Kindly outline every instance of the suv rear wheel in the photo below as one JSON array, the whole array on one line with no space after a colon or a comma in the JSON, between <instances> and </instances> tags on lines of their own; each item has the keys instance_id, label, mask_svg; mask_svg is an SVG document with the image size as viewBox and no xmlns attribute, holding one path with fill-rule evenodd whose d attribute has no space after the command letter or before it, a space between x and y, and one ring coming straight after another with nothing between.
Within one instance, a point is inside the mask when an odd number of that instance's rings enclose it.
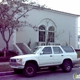
<instances>
[{"instance_id":1,"label":"suv rear wheel","mask_svg":"<svg viewBox=\"0 0 80 80\"><path fill-rule=\"evenodd\" d=\"M70 72L72 69L72 62L69 60L65 60L62 65L62 70L66 72Z\"/></svg>"}]
</instances>

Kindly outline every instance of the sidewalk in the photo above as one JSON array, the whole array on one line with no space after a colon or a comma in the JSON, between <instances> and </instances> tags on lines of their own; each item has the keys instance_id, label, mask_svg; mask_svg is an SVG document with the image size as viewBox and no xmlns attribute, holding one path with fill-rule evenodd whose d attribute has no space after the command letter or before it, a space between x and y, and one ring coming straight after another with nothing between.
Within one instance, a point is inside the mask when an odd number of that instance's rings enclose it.
<instances>
[{"instance_id":1,"label":"sidewalk","mask_svg":"<svg viewBox=\"0 0 80 80\"><path fill-rule=\"evenodd\" d=\"M0 76L9 75L13 75L14 73L14 71L8 71L6 72L0 72Z\"/></svg>"},{"instance_id":2,"label":"sidewalk","mask_svg":"<svg viewBox=\"0 0 80 80\"><path fill-rule=\"evenodd\" d=\"M9 75L15 74L14 73L14 71L7 71L5 72L0 72L0 76ZM10 63L8 62L0 62L0 65L7 65ZM4 67L5 67L6 66L4 66Z\"/></svg>"},{"instance_id":3,"label":"sidewalk","mask_svg":"<svg viewBox=\"0 0 80 80\"><path fill-rule=\"evenodd\" d=\"M10 63L8 62L0 62L0 66L1 65L5 64L6 65Z\"/></svg>"}]
</instances>

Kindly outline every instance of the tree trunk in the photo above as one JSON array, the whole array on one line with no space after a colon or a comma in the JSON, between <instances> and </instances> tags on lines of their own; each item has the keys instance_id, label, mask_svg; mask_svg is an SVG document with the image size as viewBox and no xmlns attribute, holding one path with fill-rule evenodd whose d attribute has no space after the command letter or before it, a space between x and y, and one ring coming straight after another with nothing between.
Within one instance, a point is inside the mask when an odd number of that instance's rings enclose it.
<instances>
[{"instance_id":1,"label":"tree trunk","mask_svg":"<svg viewBox=\"0 0 80 80\"><path fill-rule=\"evenodd\" d=\"M7 41L6 43L6 54L10 53L9 52L9 46Z\"/></svg>"},{"instance_id":2,"label":"tree trunk","mask_svg":"<svg viewBox=\"0 0 80 80\"><path fill-rule=\"evenodd\" d=\"M6 48L4 48L4 57L6 57L9 52L9 48L7 40L6 42Z\"/></svg>"},{"instance_id":3,"label":"tree trunk","mask_svg":"<svg viewBox=\"0 0 80 80\"><path fill-rule=\"evenodd\" d=\"M6 56L9 52L9 43L11 36L13 32L13 31L8 30L9 34L8 40L7 38L6 40L5 33L7 31L3 30L1 33L2 37L6 44L6 46L4 50L4 54L5 58Z\"/></svg>"}]
</instances>

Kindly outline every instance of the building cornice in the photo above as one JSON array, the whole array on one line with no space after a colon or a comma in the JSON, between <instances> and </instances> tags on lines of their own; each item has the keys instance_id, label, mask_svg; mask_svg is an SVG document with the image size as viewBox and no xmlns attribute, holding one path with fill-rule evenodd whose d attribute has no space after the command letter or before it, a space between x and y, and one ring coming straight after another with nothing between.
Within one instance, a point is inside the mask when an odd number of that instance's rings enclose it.
<instances>
[{"instance_id":1,"label":"building cornice","mask_svg":"<svg viewBox=\"0 0 80 80\"><path fill-rule=\"evenodd\" d=\"M50 8L46 8L42 6L43 7L38 6L34 6L34 9L42 10L49 11L56 13L59 13L69 15L75 16L79 17L80 15L79 14L75 14L62 11L56 10Z\"/></svg>"}]
</instances>

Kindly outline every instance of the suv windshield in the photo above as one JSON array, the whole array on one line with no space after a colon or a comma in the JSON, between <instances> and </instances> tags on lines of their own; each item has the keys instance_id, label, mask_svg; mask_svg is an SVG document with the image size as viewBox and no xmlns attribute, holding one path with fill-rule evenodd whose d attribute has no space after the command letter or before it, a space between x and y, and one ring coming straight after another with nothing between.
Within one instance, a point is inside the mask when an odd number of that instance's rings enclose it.
<instances>
[{"instance_id":1,"label":"suv windshield","mask_svg":"<svg viewBox=\"0 0 80 80\"><path fill-rule=\"evenodd\" d=\"M35 47L33 50L34 54L35 53L42 47Z\"/></svg>"}]
</instances>

